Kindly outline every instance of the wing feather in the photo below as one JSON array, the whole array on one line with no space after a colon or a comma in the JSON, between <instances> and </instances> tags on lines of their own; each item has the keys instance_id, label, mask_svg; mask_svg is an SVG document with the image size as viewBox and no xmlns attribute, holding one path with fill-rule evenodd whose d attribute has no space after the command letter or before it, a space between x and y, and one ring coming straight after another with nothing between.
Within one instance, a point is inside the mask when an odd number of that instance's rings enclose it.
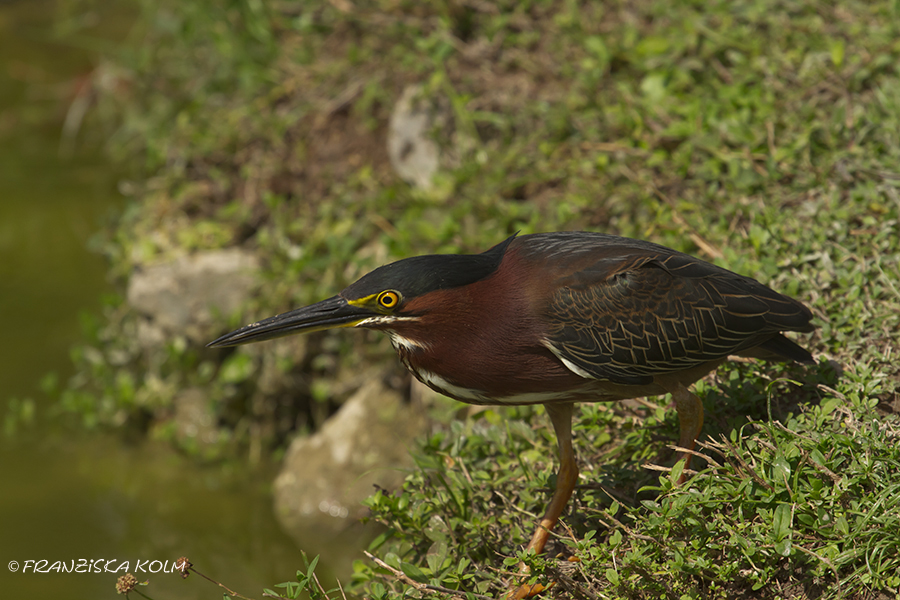
<instances>
[{"instance_id":1,"label":"wing feather","mask_svg":"<svg viewBox=\"0 0 900 600\"><path fill-rule=\"evenodd\" d=\"M679 371L765 344L784 331L811 331L811 313L804 305L772 290L756 281L674 251L658 252L662 247L650 246L629 249L617 258L608 248L599 259L563 276L558 282L547 309L549 327L546 342L553 352L594 378L625 384L648 384L657 375Z\"/></svg>"}]
</instances>

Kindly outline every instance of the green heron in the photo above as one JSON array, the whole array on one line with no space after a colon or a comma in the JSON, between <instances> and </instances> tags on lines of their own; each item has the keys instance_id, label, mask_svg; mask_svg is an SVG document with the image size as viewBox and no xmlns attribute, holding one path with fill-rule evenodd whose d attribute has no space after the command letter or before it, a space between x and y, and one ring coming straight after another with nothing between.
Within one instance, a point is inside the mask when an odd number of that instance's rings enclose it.
<instances>
[{"instance_id":1,"label":"green heron","mask_svg":"<svg viewBox=\"0 0 900 600\"><path fill-rule=\"evenodd\" d=\"M298 333L342 327L356 327L386 331L403 363L417 379L440 393L465 403L488 405L544 404L557 436L560 464L554 494L526 549L540 553L573 492L578 474L570 429L575 401L603 402L671 393L680 419L680 447L691 450L704 422L702 403L687 387L715 369L730 355L813 363L810 353L781 334L786 331L813 332L812 315L806 306L751 279L657 244L599 233L560 232L513 236L482 253L471 255L427 255L400 260L372 271L332 298L248 325L215 340L210 347L230 346Z\"/></svg>"}]
</instances>

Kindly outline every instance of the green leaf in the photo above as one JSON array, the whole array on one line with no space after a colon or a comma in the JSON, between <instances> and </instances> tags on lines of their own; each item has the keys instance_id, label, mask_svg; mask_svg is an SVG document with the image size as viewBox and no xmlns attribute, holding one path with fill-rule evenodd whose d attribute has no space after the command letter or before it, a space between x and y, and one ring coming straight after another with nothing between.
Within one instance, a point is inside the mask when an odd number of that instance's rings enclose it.
<instances>
[{"instance_id":1,"label":"green leaf","mask_svg":"<svg viewBox=\"0 0 900 600\"><path fill-rule=\"evenodd\" d=\"M645 95L650 102L660 102L666 97L665 75L658 73L652 73L643 78L640 85L641 92Z\"/></svg>"},{"instance_id":2,"label":"green leaf","mask_svg":"<svg viewBox=\"0 0 900 600\"><path fill-rule=\"evenodd\" d=\"M669 481L673 487L677 485L677 483L681 477L685 466L685 462L683 459L679 459L672 468L670 472L668 477Z\"/></svg>"},{"instance_id":3,"label":"green leaf","mask_svg":"<svg viewBox=\"0 0 900 600\"><path fill-rule=\"evenodd\" d=\"M843 63L845 55L845 43L843 39L836 39L831 45L830 53L832 62L836 68L840 68Z\"/></svg>"},{"instance_id":4,"label":"green leaf","mask_svg":"<svg viewBox=\"0 0 900 600\"><path fill-rule=\"evenodd\" d=\"M834 527L841 535L845 536L849 535L849 523L844 515L839 515L834 522Z\"/></svg>"},{"instance_id":5,"label":"green leaf","mask_svg":"<svg viewBox=\"0 0 900 600\"><path fill-rule=\"evenodd\" d=\"M622 541L622 534L620 530L617 529L610 535L608 543L612 546L615 547L620 545Z\"/></svg>"},{"instance_id":6,"label":"green leaf","mask_svg":"<svg viewBox=\"0 0 900 600\"><path fill-rule=\"evenodd\" d=\"M403 573L412 579L420 583L428 583L428 577L415 565L411 563L404 563L400 566Z\"/></svg>"},{"instance_id":7,"label":"green leaf","mask_svg":"<svg viewBox=\"0 0 900 600\"><path fill-rule=\"evenodd\" d=\"M780 542L784 539L791 533L792 521L792 509L791 505L784 503L780 503L775 509L773 517L773 531L776 541Z\"/></svg>"},{"instance_id":8,"label":"green leaf","mask_svg":"<svg viewBox=\"0 0 900 600\"><path fill-rule=\"evenodd\" d=\"M233 384L240 383L248 379L253 374L253 362L249 354L239 351L234 353L227 359L223 363L219 372L219 379L224 383L229 383Z\"/></svg>"},{"instance_id":9,"label":"green leaf","mask_svg":"<svg viewBox=\"0 0 900 600\"><path fill-rule=\"evenodd\" d=\"M791 476L791 467L787 460L782 456L777 456L773 462L773 470L772 477L778 482L783 483Z\"/></svg>"},{"instance_id":10,"label":"green leaf","mask_svg":"<svg viewBox=\"0 0 900 600\"><path fill-rule=\"evenodd\" d=\"M313 558L313 559L309 565L307 572L307 578L311 579L313 577L315 569L319 560L319 554Z\"/></svg>"}]
</instances>

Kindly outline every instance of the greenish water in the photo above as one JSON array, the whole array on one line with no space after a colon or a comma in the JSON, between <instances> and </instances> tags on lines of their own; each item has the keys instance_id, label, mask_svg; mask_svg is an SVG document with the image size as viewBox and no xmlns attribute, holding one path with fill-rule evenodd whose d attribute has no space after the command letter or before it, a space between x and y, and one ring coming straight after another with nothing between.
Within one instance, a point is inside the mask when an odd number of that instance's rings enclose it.
<instances>
[{"instance_id":1,"label":"greenish water","mask_svg":"<svg viewBox=\"0 0 900 600\"><path fill-rule=\"evenodd\" d=\"M12 399L33 398L39 415L35 424L10 437L0 434L0 589L6 598L115 598L116 573L22 573L29 561L64 562L111 560L136 572L137 561L172 560L186 554L199 570L245 595L258 597L262 588L287 579L302 565L300 551L275 523L268 486L272 476L272 465L248 473L240 467L205 469L151 443L128 447L117 438L83 434L55 426L47 414L52 401L40 391L40 380L50 371L64 380L71 374L68 349L80 339L79 314L100 311L102 295L113 291L106 280L104 258L88 249L89 241L123 202L116 191L117 175L99 151L77 141L68 157L60 158L60 131L73 96L93 68L91 52L59 41L49 26L55 10L72 10L76 16L102 25L109 15L77 13L78 5L60 2L27 0L0 3L0 317L0 423ZM134 574L152 582L143 591L153 598L217 598L224 591L195 576L184 581L177 575ZM93 5L111 11L116 36L129 15L127 3Z\"/></svg>"},{"instance_id":2,"label":"greenish water","mask_svg":"<svg viewBox=\"0 0 900 600\"><path fill-rule=\"evenodd\" d=\"M103 217L118 205L114 175L96 152L80 152L65 161L58 153L62 117L77 79L92 67L85 55L66 51L61 45L45 42L50 33L41 30L36 8L53 6L41 2L0 4L0 313L3 317L3 343L0 347L0 378L3 396L33 396L35 381L48 371L65 366L69 345L78 337L78 312L99 309L99 294L106 289L104 259L87 251L87 239L101 227Z\"/></svg>"}]
</instances>

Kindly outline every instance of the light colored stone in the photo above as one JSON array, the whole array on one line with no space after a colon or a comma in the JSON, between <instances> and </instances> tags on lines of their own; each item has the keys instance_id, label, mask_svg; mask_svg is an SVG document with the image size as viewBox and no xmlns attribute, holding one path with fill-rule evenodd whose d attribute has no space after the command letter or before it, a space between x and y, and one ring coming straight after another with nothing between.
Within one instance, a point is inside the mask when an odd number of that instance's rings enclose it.
<instances>
[{"instance_id":1,"label":"light colored stone","mask_svg":"<svg viewBox=\"0 0 900 600\"><path fill-rule=\"evenodd\" d=\"M182 335L197 343L207 342L221 318L237 311L248 298L256 286L259 261L255 255L241 249L227 249L200 252L180 257L170 262L148 266L134 273L129 282L127 293L127 301L137 311L148 317L150 323L143 328L141 342L151 344L156 340L170 338L174 335Z\"/></svg>"},{"instance_id":2,"label":"light colored stone","mask_svg":"<svg viewBox=\"0 0 900 600\"><path fill-rule=\"evenodd\" d=\"M388 389L377 377L364 384L318 432L308 437L295 439L287 452L282 469L274 484L276 514L285 530L299 541L312 530L339 532L366 514L361 502L375 491L374 484L390 490L399 487L413 463L408 451L411 441L426 430L427 424L424 411L404 401L398 392Z\"/></svg>"},{"instance_id":3,"label":"light colored stone","mask_svg":"<svg viewBox=\"0 0 900 600\"><path fill-rule=\"evenodd\" d=\"M433 179L440 166L441 158L441 151L434 138L435 132L444 128L448 119L438 107L437 103L424 96L422 86L414 85L407 87L395 105L390 118L387 142L389 158L395 170L400 177L409 183L425 190L434 189Z\"/></svg>"}]
</instances>

